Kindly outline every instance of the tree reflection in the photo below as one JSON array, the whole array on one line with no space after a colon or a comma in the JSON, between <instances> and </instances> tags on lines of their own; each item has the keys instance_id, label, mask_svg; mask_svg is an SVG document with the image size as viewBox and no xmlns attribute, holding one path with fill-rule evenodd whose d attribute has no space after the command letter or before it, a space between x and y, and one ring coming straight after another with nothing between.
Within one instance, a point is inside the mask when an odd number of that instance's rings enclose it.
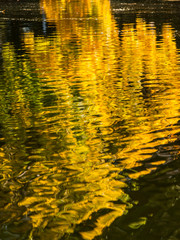
<instances>
[{"instance_id":1,"label":"tree reflection","mask_svg":"<svg viewBox=\"0 0 180 240\"><path fill-rule=\"evenodd\" d=\"M36 36L33 31L24 33L22 37L23 47L27 55L20 58L16 55L13 46L9 43L3 45L3 63L5 84L1 93L1 119L3 131L2 137L1 156L4 160L2 164L2 189L6 183L9 194L13 200L8 206L9 198L5 200L9 213L14 206L25 216L31 220L32 230L29 226L30 237L44 239L58 239L72 233L77 225L79 226L78 235L85 239L92 239L98 235L118 217L126 213L132 206L129 202L129 196L123 192L128 180L136 179L143 175L147 174L166 160L162 159L148 167L140 168L143 162L157 150L157 146L174 140L177 136L173 136L178 130L175 124L179 114L179 60L174 37L174 31L169 24L163 24L161 40L157 40L156 28L154 22L146 23L141 17L137 17L135 24L123 24L120 36L116 23L111 14L110 4L108 0L100 1L54 1L42 0L41 5L46 16L47 24L56 26L56 31L48 36ZM18 217L10 214L8 221Z\"/></svg>"}]
</instances>

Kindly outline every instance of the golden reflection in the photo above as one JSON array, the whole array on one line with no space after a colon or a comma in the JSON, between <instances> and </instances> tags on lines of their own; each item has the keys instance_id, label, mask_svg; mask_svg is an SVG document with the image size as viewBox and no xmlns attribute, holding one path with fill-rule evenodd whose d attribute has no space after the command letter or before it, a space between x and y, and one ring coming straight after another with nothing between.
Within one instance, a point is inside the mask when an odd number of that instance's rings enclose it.
<instances>
[{"instance_id":1,"label":"golden reflection","mask_svg":"<svg viewBox=\"0 0 180 240\"><path fill-rule=\"evenodd\" d=\"M30 217L33 227L31 234L34 238L47 239L59 239L65 235L73 233L76 227L91 219L93 224L86 229L80 228L80 234L85 239L92 239L98 235L118 217L124 214L131 206L128 195L122 191L126 185L126 178L121 175L124 169L130 169L141 166L141 162L152 155L157 146L174 140L173 136L178 130L174 125L179 114L179 62L174 35L174 31L170 25L166 24L162 25L162 34L158 40L154 23L146 23L142 18L137 17L136 24L124 24L120 36L115 22L111 13L109 0L77 1L41 0L41 10L45 12L47 24L56 26L56 31L48 36L35 36L34 32L23 33L24 47L30 58L31 64L25 57L20 66L13 48L9 43L3 46L4 69L8 69L7 84L6 88L11 87L15 101L7 102L6 97L2 97L1 102L5 105L11 106L12 113L3 113L4 121L8 123L5 129L5 138L9 145L1 149L0 156L5 159L4 181L8 178L17 179L11 194L16 199L18 190L22 184L28 183L28 187L23 196L18 196L18 206L24 208L24 215ZM148 173L157 167L156 163L150 168L144 168L127 176L132 179ZM18 153L14 152L10 159L8 150L17 147ZM12 173L16 162L21 163L17 173ZM18 73L21 68L26 83L20 78ZM12 128L16 134L14 139L10 140ZM158 164L164 164L163 158ZM22 89L22 81L26 87ZM172 126L170 131L166 126ZM35 84L32 79L37 79ZM22 163L25 158L27 163ZM107 210L106 215L102 210Z\"/></svg>"}]
</instances>

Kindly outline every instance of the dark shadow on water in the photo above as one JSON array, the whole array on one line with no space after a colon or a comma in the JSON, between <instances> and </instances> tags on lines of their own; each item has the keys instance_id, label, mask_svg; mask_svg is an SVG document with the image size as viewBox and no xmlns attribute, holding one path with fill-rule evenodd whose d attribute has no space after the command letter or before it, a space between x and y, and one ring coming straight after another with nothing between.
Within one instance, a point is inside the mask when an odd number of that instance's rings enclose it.
<instances>
[{"instance_id":1,"label":"dark shadow on water","mask_svg":"<svg viewBox=\"0 0 180 240\"><path fill-rule=\"evenodd\" d=\"M180 179L180 155L179 151L180 147L180 141L179 139L174 142L163 146L160 146L161 150L154 154L151 158L147 160L149 163L162 160L162 155L167 159L166 163L160 166L150 174L140 178L141 179L129 182L128 189L124 189L129 195L133 203L133 207L129 210L127 214L118 218L112 223L110 227L106 228L101 236L94 239L98 240L102 239L117 240L153 240L157 240L161 239L166 240L176 240L180 239L180 229L179 225L180 213L180 185L179 187ZM172 153L167 151L166 149L177 149ZM167 156L163 155L166 150ZM143 167L145 168L146 160Z\"/></svg>"}]
</instances>

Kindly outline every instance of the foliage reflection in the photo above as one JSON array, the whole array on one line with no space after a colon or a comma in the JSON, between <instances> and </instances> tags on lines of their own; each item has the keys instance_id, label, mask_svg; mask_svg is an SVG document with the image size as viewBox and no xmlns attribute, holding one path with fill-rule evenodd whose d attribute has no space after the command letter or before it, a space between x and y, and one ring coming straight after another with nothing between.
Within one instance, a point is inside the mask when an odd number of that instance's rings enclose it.
<instances>
[{"instance_id":1,"label":"foliage reflection","mask_svg":"<svg viewBox=\"0 0 180 240\"><path fill-rule=\"evenodd\" d=\"M96 236L101 234L103 229L108 226L119 216L125 214L132 205L123 190L127 185L127 180L147 174L165 161L154 162L150 167L134 170L142 165L144 160L151 156L153 152L157 151L158 146L174 140L173 134L178 132L176 125L179 113L179 75L179 58L174 37L174 31L170 24L163 24L162 33L158 41L154 22L146 23L141 17L137 17L135 24L124 24L120 36L116 23L111 13L109 0L81 1L55 1L42 0L41 5L49 25L56 25L56 31L48 36L36 36L33 31L24 33L22 37L23 46L26 56L19 57L10 42L3 45L3 75L5 84L1 83L2 88L0 93L2 134L0 155L3 160L0 165L2 174L1 187L4 194L2 203L3 213L8 218L2 217L3 223L14 230L18 225L18 235L23 235L23 227L27 229L29 236L35 239L58 239L66 237L75 231L84 239L92 239ZM128 176L123 173L129 169Z\"/></svg>"}]
</instances>

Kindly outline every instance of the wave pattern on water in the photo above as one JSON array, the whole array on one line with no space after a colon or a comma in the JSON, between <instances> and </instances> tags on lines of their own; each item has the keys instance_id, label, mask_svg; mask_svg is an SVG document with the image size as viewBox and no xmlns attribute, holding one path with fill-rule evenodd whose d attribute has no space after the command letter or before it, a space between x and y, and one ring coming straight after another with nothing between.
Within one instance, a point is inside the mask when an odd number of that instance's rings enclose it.
<instances>
[{"instance_id":1,"label":"wave pattern on water","mask_svg":"<svg viewBox=\"0 0 180 240\"><path fill-rule=\"evenodd\" d=\"M90 240L102 235L105 230L116 220L125 215L138 203L132 199L129 190L138 191L139 188L135 181L174 161L179 154L179 139L180 65L179 50L176 45L175 30L170 23L163 23L160 31L156 29L156 23L145 21L140 15L136 16L135 22L122 24L120 31L111 12L109 0L81 1L54 1L42 0L41 5L44 17L43 34L38 34L30 27L21 26L20 47L17 49L15 44L2 38L2 63L0 67L1 80L0 85L0 156L1 160L0 165L1 180L0 185L0 193L2 200L0 206L2 213L0 219L2 224L1 235L4 239L78 239ZM142 215L139 221L129 225L133 230L146 224L146 219ZM0 24L0 33L4 33L5 26ZM48 28L54 30L48 34Z\"/></svg>"}]
</instances>

